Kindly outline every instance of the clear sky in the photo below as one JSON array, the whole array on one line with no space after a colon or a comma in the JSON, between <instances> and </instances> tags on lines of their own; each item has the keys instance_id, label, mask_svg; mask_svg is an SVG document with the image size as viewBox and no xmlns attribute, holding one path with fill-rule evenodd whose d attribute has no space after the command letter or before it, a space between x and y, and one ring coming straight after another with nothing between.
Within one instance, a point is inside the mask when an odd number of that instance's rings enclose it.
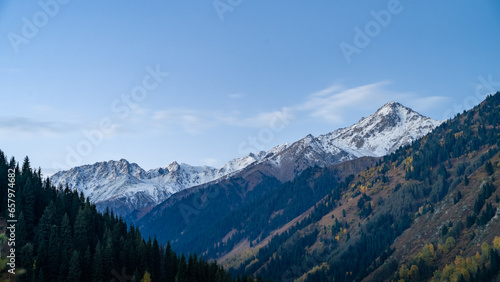
<instances>
[{"instance_id":1,"label":"clear sky","mask_svg":"<svg viewBox=\"0 0 500 282\"><path fill-rule=\"evenodd\" d=\"M147 169L166 166L174 160L195 165L219 166L230 159L299 139L310 133L317 136L354 123L390 101L397 101L435 119L445 119L476 104L487 94L500 89L500 3L494 0L484 1L449 0L437 1L412 0L300 1L296 0L268 1L233 0L149 1L112 0L106 1L51 0L31 1L5 0L0 3L0 149L19 160L28 154L34 167L41 167L45 175L72 166L125 158Z\"/></svg>"}]
</instances>

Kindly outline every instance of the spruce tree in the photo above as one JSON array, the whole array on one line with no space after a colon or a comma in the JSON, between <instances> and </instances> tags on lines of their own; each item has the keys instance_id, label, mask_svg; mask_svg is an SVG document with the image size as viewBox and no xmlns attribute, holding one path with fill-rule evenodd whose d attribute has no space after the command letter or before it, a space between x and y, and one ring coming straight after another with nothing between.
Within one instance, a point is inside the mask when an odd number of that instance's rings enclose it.
<instances>
[{"instance_id":1,"label":"spruce tree","mask_svg":"<svg viewBox=\"0 0 500 282\"><path fill-rule=\"evenodd\" d=\"M486 161L485 168L485 169L488 175L492 175L494 172L493 166L491 162L489 160L487 163Z\"/></svg>"},{"instance_id":2,"label":"spruce tree","mask_svg":"<svg viewBox=\"0 0 500 282\"><path fill-rule=\"evenodd\" d=\"M93 274L94 280L98 281L100 280L104 281L104 271L103 267L104 261L103 249L100 242L96 245L92 264Z\"/></svg>"},{"instance_id":3,"label":"spruce tree","mask_svg":"<svg viewBox=\"0 0 500 282\"><path fill-rule=\"evenodd\" d=\"M69 263L66 261L60 261L60 255L59 234L59 228L54 224L51 228L48 248L47 265L45 274L45 278L49 281L57 280L60 270L61 264Z\"/></svg>"},{"instance_id":4,"label":"spruce tree","mask_svg":"<svg viewBox=\"0 0 500 282\"><path fill-rule=\"evenodd\" d=\"M164 266L165 264L165 270L166 280L169 281L174 281L176 274L176 264L174 258L175 254L172 251L170 242L168 240L165 252L165 261Z\"/></svg>"},{"instance_id":5,"label":"spruce tree","mask_svg":"<svg viewBox=\"0 0 500 282\"><path fill-rule=\"evenodd\" d=\"M141 279L140 276L138 269L136 268L133 274L133 276L131 282L140 282ZM175 281L173 280L166 280L169 281Z\"/></svg>"},{"instance_id":6,"label":"spruce tree","mask_svg":"<svg viewBox=\"0 0 500 282\"><path fill-rule=\"evenodd\" d=\"M54 220L55 214L55 207L52 201L45 209L41 219L40 220L38 227L36 242L37 247L36 251L37 269L38 270L37 277L40 276L40 271L45 268L47 268L48 261L49 245L51 227L55 224Z\"/></svg>"},{"instance_id":7,"label":"spruce tree","mask_svg":"<svg viewBox=\"0 0 500 282\"><path fill-rule=\"evenodd\" d=\"M185 256L182 254L178 265L178 269L176 277L176 281L185 281L187 277L187 265Z\"/></svg>"},{"instance_id":8,"label":"spruce tree","mask_svg":"<svg viewBox=\"0 0 500 282\"><path fill-rule=\"evenodd\" d=\"M35 221L35 212L34 214L35 202L34 188L32 182L30 178L28 178L22 188L20 192L20 196L19 200L20 204L20 209L24 214L27 231L27 238L30 239L32 238L32 234Z\"/></svg>"},{"instance_id":9,"label":"spruce tree","mask_svg":"<svg viewBox=\"0 0 500 282\"><path fill-rule=\"evenodd\" d=\"M61 239L61 246L64 252L65 251L70 251L73 245L73 238L70 225L69 216L65 213L62 220L61 225L61 229L60 233ZM68 258L69 260L69 255Z\"/></svg>"},{"instance_id":10,"label":"spruce tree","mask_svg":"<svg viewBox=\"0 0 500 282\"><path fill-rule=\"evenodd\" d=\"M41 282L45 282L46 280L44 279L43 268L40 267L40 268L36 277L36 280L34 281Z\"/></svg>"},{"instance_id":11,"label":"spruce tree","mask_svg":"<svg viewBox=\"0 0 500 282\"><path fill-rule=\"evenodd\" d=\"M151 279L154 281L159 281L160 279L160 273L161 261L160 250L158 242L156 236L155 236L153 241L152 250L152 258L151 275Z\"/></svg>"},{"instance_id":12,"label":"spruce tree","mask_svg":"<svg viewBox=\"0 0 500 282\"><path fill-rule=\"evenodd\" d=\"M87 230L89 223L87 222L85 213L84 208L80 208L75 221L73 235L74 233L74 246L75 246L77 250L79 250L83 252L85 247L89 244L88 234L88 230Z\"/></svg>"},{"instance_id":13,"label":"spruce tree","mask_svg":"<svg viewBox=\"0 0 500 282\"><path fill-rule=\"evenodd\" d=\"M83 270L85 270L82 273L82 280L85 281L90 281L92 276L92 257L90 247L88 244L87 247L83 257L81 261L82 269Z\"/></svg>"},{"instance_id":14,"label":"spruce tree","mask_svg":"<svg viewBox=\"0 0 500 282\"><path fill-rule=\"evenodd\" d=\"M81 279L82 275L82 271L80 263L80 258L78 251L74 250L71 259L69 263L69 267L68 280L71 281L82 281Z\"/></svg>"},{"instance_id":15,"label":"spruce tree","mask_svg":"<svg viewBox=\"0 0 500 282\"><path fill-rule=\"evenodd\" d=\"M33 245L31 244L25 244L24 246L19 249L18 257L19 259L19 263L18 268L20 269L24 269L27 271L24 273L16 276L16 281L33 281L33 274L34 276L33 270L33 266L34 260L33 262L34 254Z\"/></svg>"},{"instance_id":16,"label":"spruce tree","mask_svg":"<svg viewBox=\"0 0 500 282\"><path fill-rule=\"evenodd\" d=\"M22 210L17 221L16 239L16 243L18 248L22 248L24 245L28 243L27 233L27 229L23 213Z\"/></svg>"},{"instance_id":17,"label":"spruce tree","mask_svg":"<svg viewBox=\"0 0 500 282\"><path fill-rule=\"evenodd\" d=\"M68 215L65 213L62 220L60 231L60 237L61 247L60 245L61 252L60 250L61 263L59 273L59 280L62 281L68 276L69 266L68 262L70 261L72 254L73 250L73 246L72 244L73 240L71 232L71 228Z\"/></svg>"}]
</instances>

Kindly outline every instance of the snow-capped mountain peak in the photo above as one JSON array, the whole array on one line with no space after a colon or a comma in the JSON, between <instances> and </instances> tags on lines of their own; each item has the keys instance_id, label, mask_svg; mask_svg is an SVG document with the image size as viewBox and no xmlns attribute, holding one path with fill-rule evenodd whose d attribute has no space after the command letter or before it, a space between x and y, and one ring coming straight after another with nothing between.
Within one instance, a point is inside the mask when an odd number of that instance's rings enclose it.
<instances>
[{"instance_id":1,"label":"snow-capped mountain peak","mask_svg":"<svg viewBox=\"0 0 500 282\"><path fill-rule=\"evenodd\" d=\"M52 176L50 181L57 186L68 184L70 188L81 191L101 208L110 207L117 213L126 214L135 209L158 204L179 191L230 176L252 166L256 166L282 181L290 180L307 168L313 166L327 166L364 156L383 156L426 135L441 123L424 116L396 102L391 102L384 105L373 114L348 127L339 129L327 134L316 137L310 134L294 143L278 145L266 152L262 151L231 160L219 168L207 166L193 166L175 161L162 168L158 168L146 171L136 164L124 160L103 162L72 168L71 170L59 172Z\"/></svg>"},{"instance_id":2,"label":"snow-capped mountain peak","mask_svg":"<svg viewBox=\"0 0 500 282\"><path fill-rule=\"evenodd\" d=\"M160 203L175 193L188 188L213 181L236 172L262 159L267 152L260 152L256 154L252 153L245 157L235 159L225 164L220 169L208 166L193 166L175 161L164 167L146 171L136 164L123 159L116 161L99 162L92 165L85 165L56 173L51 178L51 182L57 186L62 185L63 187L67 184L69 188L80 191L100 208L110 207L114 209L116 213L126 214L135 209Z\"/></svg>"},{"instance_id":3,"label":"snow-capped mountain peak","mask_svg":"<svg viewBox=\"0 0 500 282\"><path fill-rule=\"evenodd\" d=\"M348 150L356 156L382 156L392 152L401 146L409 144L427 134L442 123L419 114L411 109L396 102L391 102L386 104L368 117L349 127L339 129L334 132L318 137L324 144L337 146Z\"/></svg>"}]
</instances>

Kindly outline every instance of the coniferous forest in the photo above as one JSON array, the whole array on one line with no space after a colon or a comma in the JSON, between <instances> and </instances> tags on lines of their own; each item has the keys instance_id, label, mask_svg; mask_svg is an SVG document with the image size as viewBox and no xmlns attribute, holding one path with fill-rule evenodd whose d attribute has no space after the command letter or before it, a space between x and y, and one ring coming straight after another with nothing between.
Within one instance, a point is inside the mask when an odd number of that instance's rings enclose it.
<instances>
[{"instance_id":1,"label":"coniferous forest","mask_svg":"<svg viewBox=\"0 0 500 282\"><path fill-rule=\"evenodd\" d=\"M291 280L309 281L494 281L499 277L500 263L500 234L492 221L499 211L498 175L500 144L500 92L488 97L483 103L447 121L423 138L379 160L376 165L355 176L348 177L314 206L314 213L279 236L275 237L252 257L240 265L238 271L256 272L277 280L286 277ZM424 242L417 252L411 252L405 263L398 262L395 255L396 247L405 248L400 244L411 244L411 241L396 242L397 237L407 235L402 240L414 240L412 232L423 234L434 232L431 226L439 222L438 217L451 212L457 206L461 207L454 217L438 226L440 236ZM319 224L330 215L333 220L331 225ZM408 256L408 250L401 250L399 255ZM469 196L467 205L462 198L465 193ZM327 168L319 176L332 173ZM356 205L345 207L353 199ZM413 231L404 233L413 226ZM342 209L342 213L334 212Z\"/></svg>"},{"instance_id":2,"label":"coniferous forest","mask_svg":"<svg viewBox=\"0 0 500 282\"><path fill-rule=\"evenodd\" d=\"M123 219L108 211L102 214L96 211L96 207L80 194L67 188L52 186L48 179L43 179L41 170L32 168L28 156L21 165L12 157L9 162L4 152L0 151L0 193L1 223L6 233L1 235L2 245L1 256L2 280L7 281L43 281L202 281L232 281L230 275L215 262L208 262L200 258L196 254L178 255L172 251L170 244L160 245L155 238L143 238L136 227L127 225ZM6 231L5 227L9 225L6 221L12 219L11 211L17 220L15 228L15 244L8 244L11 231ZM7 271L11 249L15 249L15 276ZM246 277L237 277L236 281L255 281ZM16 208L7 198L10 192Z\"/></svg>"},{"instance_id":3,"label":"coniferous forest","mask_svg":"<svg viewBox=\"0 0 500 282\"><path fill-rule=\"evenodd\" d=\"M500 275L500 231L499 227L500 191L500 93L488 96L483 103L443 123L430 134L384 157L358 160L356 168L342 171L342 166L308 168L293 181L281 184L271 181L254 190L263 193L240 210L235 210L222 220L196 244L181 245L153 235L145 239L137 228L109 210L99 213L95 205L79 193L66 187L54 187L39 169L33 169L28 156L20 163L0 152L0 225L3 229L1 256L2 280L13 276L7 271L15 253L15 281L262 281L266 278L275 281L495 281ZM248 239L250 249L226 261L223 267L215 261ZM220 234L226 234L236 221L240 229L225 241L215 242ZM176 245L199 253L176 254ZM8 228L15 219L15 245L11 245L12 233ZM190 233L186 238L194 240L197 234ZM288 224L282 233L273 233ZM263 211L272 217L261 217Z\"/></svg>"}]
</instances>

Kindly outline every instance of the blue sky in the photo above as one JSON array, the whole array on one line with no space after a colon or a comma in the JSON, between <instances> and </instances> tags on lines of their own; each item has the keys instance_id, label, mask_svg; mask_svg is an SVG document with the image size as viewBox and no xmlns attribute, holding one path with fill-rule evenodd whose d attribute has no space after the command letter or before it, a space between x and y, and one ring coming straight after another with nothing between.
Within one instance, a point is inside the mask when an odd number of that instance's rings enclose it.
<instances>
[{"instance_id":1,"label":"blue sky","mask_svg":"<svg viewBox=\"0 0 500 282\"><path fill-rule=\"evenodd\" d=\"M21 160L26 155L47 175L71 166L125 158L147 169L164 166L175 160L191 164L219 166L230 159L287 142L293 142L310 133L317 136L351 124L370 114L387 102L397 101L435 119L444 119L471 107L487 94L500 89L499 55L500 5L497 1L425 1L421 0L305 1L194 0L190 1L88 1L66 0L10 1L0 3L0 91L2 107L0 114L0 150Z\"/></svg>"}]
</instances>

